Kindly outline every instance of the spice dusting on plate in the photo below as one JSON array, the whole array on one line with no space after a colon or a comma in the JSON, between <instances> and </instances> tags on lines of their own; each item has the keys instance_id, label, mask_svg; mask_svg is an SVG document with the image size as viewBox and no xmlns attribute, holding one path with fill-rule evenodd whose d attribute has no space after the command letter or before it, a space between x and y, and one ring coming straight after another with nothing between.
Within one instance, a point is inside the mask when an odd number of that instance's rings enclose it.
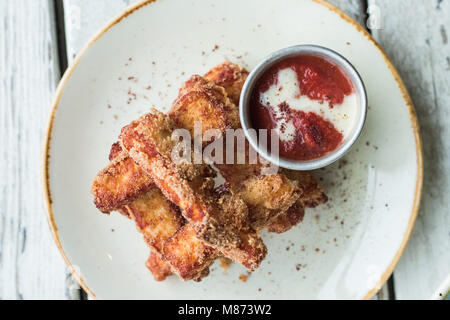
<instances>
[{"instance_id":1,"label":"spice dusting on plate","mask_svg":"<svg viewBox=\"0 0 450 320\"><path fill-rule=\"evenodd\" d=\"M239 277L239 279L240 281L245 283L247 281L250 274L248 273L246 274L241 274Z\"/></svg>"},{"instance_id":2,"label":"spice dusting on plate","mask_svg":"<svg viewBox=\"0 0 450 320\"><path fill-rule=\"evenodd\" d=\"M228 269L230 266L232 262L232 260L224 257L223 257L219 259L220 265L220 267L224 269L224 270L228 270Z\"/></svg>"}]
</instances>

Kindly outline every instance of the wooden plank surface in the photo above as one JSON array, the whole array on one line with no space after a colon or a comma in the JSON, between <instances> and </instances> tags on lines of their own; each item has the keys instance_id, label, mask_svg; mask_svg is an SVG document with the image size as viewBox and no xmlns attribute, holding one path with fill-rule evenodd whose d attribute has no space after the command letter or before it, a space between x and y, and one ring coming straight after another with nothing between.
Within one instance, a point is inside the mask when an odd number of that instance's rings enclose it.
<instances>
[{"instance_id":1,"label":"wooden plank surface","mask_svg":"<svg viewBox=\"0 0 450 320\"><path fill-rule=\"evenodd\" d=\"M71 298L70 291L66 284L67 271L64 263L51 237L43 207L40 185L40 158L41 136L59 76L53 20L53 8L51 0L16 0L12 1L0 1L0 78L0 143L3 151L0 155L0 299L64 299Z\"/></svg>"},{"instance_id":2,"label":"wooden plank surface","mask_svg":"<svg viewBox=\"0 0 450 320\"><path fill-rule=\"evenodd\" d=\"M17 298L73 298L71 279L67 279L65 267L50 236L42 207L39 183L39 166L40 136L46 116L59 75L57 63L52 0L15 0L0 2L0 14L4 23L0 28L0 70L2 77L0 88L0 139L8 152L2 153L0 191L0 299ZM450 270L450 233L448 193L450 185L450 142L444 138L450 137L447 125L450 119L448 108L449 103L450 65L448 32L450 28L450 2L440 0L407 0L403 1L369 0L369 8L375 18L379 15L382 30L371 30L374 36L391 58L403 77L414 101L421 125L424 144L425 164L425 177L424 194L420 215L408 247L395 272L396 298L428 298L441 281ZM109 20L124 8L138 0L64 0L67 47L69 62L89 38ZM364 0L329 0L361 24L364 24ZM384 289L380 298L387 296Z\"/></svg>"},{"instance_id":3,"label":"wooden plank surface","mask_svg":"<svg viewBox=\"0 0 450 320\"><path fill-rule=\"evenodd\" d=\"M52 10L50 0L16 0L0 3L0 10L4 23L0 28L0 70L3 80L0 86L1 138L4 145L8 146L1 163L1 192L2 202L0 226L0 298L66 298L70 296L67 292L64 266L50 238L41 207L38 171L40 138L35 133L41 130L58 76L56 65L56 45L52 31ZM410 243L395 273L396 298L427 298L449 270L450 258L448 199L444 195L449 191L449 142L444 138L449 136L447 125L450 121L448 112L450 72L450 66L448 37L450 10L448 1L434 1L408 0L404 1L370 0L373 15L380 13L382 30L372 30L374 36L392 59L403 77L415 103L422 129L425 157L425 176L424 195L420 215ZM114 0L102 1L80 0L64 0L67 46L69 62L88 39L112 17L137 0ZM330 2L339 7L362 24L364 23L363 0L331 0Z\"/></svg>"},{"instance_id":4,"label":"wooden plank surface","mask_svg":"<svg viewBox=\"0 0 450 320\"><path fill-rule=\"evenodd\" d=\"M408 246L394 274L396 297L400 299L428 299L450 271L450 216L449 212L450 174L450 47L449 41L450 33L450 1L434 0L406 0L402 1L378 0L369 4L378 6L382 29L373 31L374 38L379 42L398 69L413 99L420 124L424 150L424 167L425 171L423 195L419 216Z\"/></svg>"}]
</instances>

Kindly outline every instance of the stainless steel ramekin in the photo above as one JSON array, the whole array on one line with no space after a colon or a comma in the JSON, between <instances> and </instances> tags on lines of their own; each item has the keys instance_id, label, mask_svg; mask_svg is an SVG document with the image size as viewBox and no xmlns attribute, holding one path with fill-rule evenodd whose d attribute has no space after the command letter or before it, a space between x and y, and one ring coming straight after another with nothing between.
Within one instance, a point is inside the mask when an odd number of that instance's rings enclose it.
<instances>
[{"instance_id":1,"label":"stainless steel ramekin","mask_svg":"<svg viewBox=\"0 0 450 320\"><path fill-rule=\"evenodd\" d=\"M240 120L246 137L254 149L265 159L281 167L294 170L312 170L324 167L336 161L347 153L360 135L365 123L367 111L367 96L365 87L360 76L352 64L346 59L335 51L324 47L313 45L297 45L280 50L272 54L263 60L250 74L244 85L240 99ZM249 112L249 104L254 86L260 77L272 66L279 61L291 57L301 55L313 55L322 57L340 67L343 72L347 75L352 82L356 92L358 103L358 110L352 132L350 134L337 149L320 158L304 161L292 160L274 156L266 149L260 148L256 137L248 131L253 128Z\"/></svg>"}]
</instances>

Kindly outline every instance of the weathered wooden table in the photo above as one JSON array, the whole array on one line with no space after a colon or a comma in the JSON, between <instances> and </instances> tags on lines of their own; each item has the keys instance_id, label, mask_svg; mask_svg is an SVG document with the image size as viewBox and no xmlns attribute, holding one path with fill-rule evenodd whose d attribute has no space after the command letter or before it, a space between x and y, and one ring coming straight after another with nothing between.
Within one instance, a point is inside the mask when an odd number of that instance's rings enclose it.
<instances>
[{"instance_id":1,"label":"weathered wooden table","mask_svg":"<svg viewBox=\"0 0 450 320\"><path fill-rule=\"evenodd\" d=\"M72 278L51 238L41 200L40 181L40 158L41 136L56 86L62 73L85 42L111 18L136 0L0 0L0 141L2 149L0 161L0 299L87 299ZM450 28L450 0L329 0L369 30L400 71L413 99L420 123L424 149L425 165L424 189L420 212L411 240L392 278L378 295L379 299L427 299L450 271L450 214L449 209L450 175L450 46L447 32Z\"/></svg>"}]
</instances>

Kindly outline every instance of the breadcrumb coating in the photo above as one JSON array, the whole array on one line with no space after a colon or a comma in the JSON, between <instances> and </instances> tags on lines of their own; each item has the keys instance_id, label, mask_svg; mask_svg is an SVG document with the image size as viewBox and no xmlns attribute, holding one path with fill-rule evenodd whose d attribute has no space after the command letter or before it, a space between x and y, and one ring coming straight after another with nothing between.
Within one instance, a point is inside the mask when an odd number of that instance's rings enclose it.
<instances>
[{"instance_id":1,"label":"breadcrumb coating","mask_svg":"<svg viewBox=\"0 0 450 320\"><path fill-rule=\"evenodd\" d=\"M227 61L210 70L204 77L219 86L224 88L228 96L235 105L239 106L240 97L243 86L249 74L249 72L244 68L229 61Z\"/></svg>"},{"instance_id":2,"label":"breadcrumb coating","mask_svg":"<svg viewBox=\"0 0 450 320\"><path fill-rule=\"evenodd\" d=\"M258 233L260 229L267 228L269 232L284 233L302 221L305 207L315 207L327 201L327 197L322 188L310 173L282 169L279 173L265 176L260 173L268 165L259 163L238 165L216 165L228 183L214 190L214 171L207 165L194 165L187 163L175 163L169 158L175 143L171 138L174 129L182 128L194 133L194 121L202 121L202 135L209 129L216 129L222 135L229 129L240 129L238 109L240 93L248 75L244 68L228 61L210 70L204 77L192 76L181 89L168 117L156 111L139 119L123 129L120 140L111 147L110 164L95 177L91 190L95 205L103 212L118 211L134 220L138 229L143 235L151 250L151 254L146 264L156 280L161 281L174 272L182 279L198 281L209 274L209 266L219 257L224 256L242 264L250 270L255 270L267 254L267 249ZM203 143L202 148L211 143L212 139Z\"/></svg>"},{"instance_id":3,"label":"breadcrumb coating","mask_svg":"<svg viewBox=\"0 0 450 320\"><path fill-rule=\"evenodd\" d=\"M91 192L94 196L94 203L99 210L105 213L109 213L120 208L134 200L140 195L155 187L152 181L133 160L129 157L127 153L120 151L107 167L100 172L95 178L91 188Z\"/></svg>"},{"instance_id":4,"label":"breadcrumb coating","mask_svg":"<svg viewBox=\"0 0 450 320\"><path fill-rule=\"evenodd\" d=\"M170 265L165 262L162 258L161 256L154 252L151 252L149 257L147 261L146 262L146 266L151 272L156 282L157 281L163 281L169 276L173 274Z\"/></svg>"}]
</instances>

